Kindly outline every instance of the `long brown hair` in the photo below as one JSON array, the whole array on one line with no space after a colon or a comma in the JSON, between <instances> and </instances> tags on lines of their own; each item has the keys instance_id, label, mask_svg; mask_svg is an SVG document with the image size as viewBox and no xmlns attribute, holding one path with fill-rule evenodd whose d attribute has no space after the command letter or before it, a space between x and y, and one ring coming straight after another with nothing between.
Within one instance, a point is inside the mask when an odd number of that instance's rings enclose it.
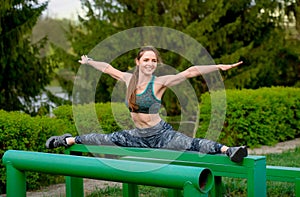
<instances>
[{"instance_id":1,"label":"long brown hair","mask_svg":"<svg viewBox=\"0 0 300 197\"><path fill-rule=\"evenodd\" d=\"M135 111L139 108L138 107L136 104L136 93L137 85L139 77L139 65L136 65L136 67L133 73L128 86L127 90L126 99L128 102L128 107L132 110L130 111ZM158 51L155 47L151 46L143 46L145 47L141 47L137 55L136 60L140 60L140 59L146 51L153 51L155 54L157 59L157 63L162 63L162 61L160 55Z\"/></svg>"}]
</instances>

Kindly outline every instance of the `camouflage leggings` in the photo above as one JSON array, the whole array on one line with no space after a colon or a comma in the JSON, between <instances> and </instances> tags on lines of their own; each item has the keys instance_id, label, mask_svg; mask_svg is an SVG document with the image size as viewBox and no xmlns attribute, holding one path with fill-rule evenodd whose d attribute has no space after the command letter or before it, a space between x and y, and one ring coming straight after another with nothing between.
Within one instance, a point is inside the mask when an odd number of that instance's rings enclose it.
<instances>
[{"instance_id":1,"label":"camouflage leggings","mask_svg":"<svg viewBox=\"0 0 300 197\"><path fill-rule=\"evenodd\" d=\"M171 125L162 120L161 122L154 126L150 128L142 129L137 128L129 130L125 130L108 134L103 134L93 133L81 135L75 137L75 141L77 144L96 145L114 145L126 147L154 148L159 148L176 150L180 150L195 151L203 153L214 154L221 153L221 148L223 145L213 141L205 139L197 138L192 138L187 136L182 133L173 130Z\"/></svg>"}]
</instances>

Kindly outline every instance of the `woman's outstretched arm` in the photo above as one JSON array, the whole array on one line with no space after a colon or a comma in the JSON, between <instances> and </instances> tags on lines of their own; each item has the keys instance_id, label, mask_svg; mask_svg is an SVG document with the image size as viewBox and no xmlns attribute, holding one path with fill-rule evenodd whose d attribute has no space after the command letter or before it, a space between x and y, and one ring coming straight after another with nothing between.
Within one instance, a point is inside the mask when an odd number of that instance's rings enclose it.
<instances>
[{"instance_id":1,"label":"woman's outstretched arm","mask_svg":"<svg viewBox=\"0 0 300 197\"><path fill-rule=\"evenodd\" d=\"M241 61L233 64L228 64L208 65L200 65L192 66L185 70L175 75L170 75L162 76L158 78L159 82L164 86L168 87L176 85L189 78L190 78L202 75L215 71L220 70L218 69L225 71L238 66L242 64L243 62Z\"/></svg>"},{"instance_id":2,"label":"woman's outstretched arm","mask_svg":"<svg viewBox=\"0 0 300 197\"><path fill-rule=\"evenodd\" d=\"M220 69L221 70L225 71L238 66L244 62L241 61L233 64L227 64L209 65L204 65L194 66L190 67L184 71L180 73L178 73L182 75L186 78L190 78L209 73Z\"/></svg>"},{"instance_id":3,"label":"woman's outstretched arm","mask_svg":"<svg viewBox=\"0 0 300 197\"><path fill-rule=\"evenodd\" d=\"M131 73L123 72L115 68L109 64L105 62L96 61L90 58L89 59L86 55L82 55L84 56L81 56L81 60L77 61L82 64L86 64L89 65L102 72L108 74L112 77L118 80L120 80L126 82L126 83L129 82L130 78L132 74Z\"/></svg>"}]
</instances>

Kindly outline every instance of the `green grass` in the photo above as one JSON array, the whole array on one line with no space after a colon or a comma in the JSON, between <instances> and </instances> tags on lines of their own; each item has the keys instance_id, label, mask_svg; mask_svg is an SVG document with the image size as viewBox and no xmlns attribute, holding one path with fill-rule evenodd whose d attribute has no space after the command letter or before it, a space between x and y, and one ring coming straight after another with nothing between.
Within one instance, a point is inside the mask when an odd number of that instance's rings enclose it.
<instances>
[{"instance_id":1,"label":"green grass","mask_svg":"<svg viewBox=\"0 0 300 197\"><path fill-rule=\"evenodd\" d=\"M139 196L144 197L166 197L168 194L168 190L164 188L153 187L149 186L139 186ZM123 195L122 190L121 188L113 187L108 187L104 189L100 189L95 191L89 195L87 196L90 197L122 197Z\"/></svg>"},{"instance_id":2,"label":"green grass","mask_svg":"<svg viewBox=\"0 0 300 197\"><path fill-rule=\"evenodd\" d=\"M266 159L267 165L281 166L296 167L300 167L300 148L296 148L296 149L292 151L288 151L281 154L270 154L266 155ZM247 183L245 179L239 179L229 178L223 177L224 189L224 196L228 197L232 196L247 197L246 184ZM267 196L278 197L291 197L295 196L294 191L295 191L295 187L293 183L273 182L267 181ZM168 193L167 189L147 186L139 186L139 196L150 197L166 197ZM95 191L87 197L122 197L122 189L114 187L108 187L101 190L100 189Z\"/></svg>"},{"instance_id":3,"label":"green grass","mask_svg":"<svg viewBox=\"0 0 300 197\"><path fill-rule=\"evenodd\" d=\"M281 154L270 154L266 156L266 159L267 165L283 166L292 167L300 167L300 147L299 147L292 151L287 151Z\"/></svg>"},{"instance_id":4,"label":"green grass","mask_svg":"<svg viewBox=\"0 0 300 197\"><path fill-rule=\"evenodd\" d=\"M111 187L109 186L104 189L97 189L92 193L89 195L87 196L90 197L117 197L122 196L122 189L117 187Z\"/></svg>"}]
</instances>

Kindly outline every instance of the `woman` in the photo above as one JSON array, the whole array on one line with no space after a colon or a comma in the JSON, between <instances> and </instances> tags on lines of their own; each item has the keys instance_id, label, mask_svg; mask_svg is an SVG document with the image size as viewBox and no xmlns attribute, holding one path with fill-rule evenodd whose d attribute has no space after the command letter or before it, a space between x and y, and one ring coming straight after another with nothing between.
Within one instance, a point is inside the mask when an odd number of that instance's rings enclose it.
<instances>
[{"instance_id":1,"label":"woman","mask_svg":"<svg viewBox=\"0 0 300 197\"><path fill-rule=\"evenodd\" d=\"M210 140L198 138L192 138L174 130L169 124L162 120L158 112L160 108L162 96L167 88L178 84L187 79L208 73L219 69L226 70L240 65L243 62L227 65L193 66L175 75L168 75L156 77L153 74L161 60L159 53L154 47L148 46L141 48L135 60L136 68L133 73L122 72L116 69L107 63L103 62L95 61L83 55L79 61L82 64L87 64L102 72L107 74L116 79L125 82L127 87L126 103L130 111L131 116L136 128L129 130L125 130L108 134L102 134L94 133L73 137L69 134L65 134L61 136L53 136L48 139L46 143L46 148L55 148L61 146L70 146L74 144L101 145L114 145L130 147L153 148L161 148L177 150L197 151L202 153L213 154L217 154L222 153L228 155L233 162L241 162L248 154L246 146L236 147L229 147Z\"/></svg>"}]
</instances>

